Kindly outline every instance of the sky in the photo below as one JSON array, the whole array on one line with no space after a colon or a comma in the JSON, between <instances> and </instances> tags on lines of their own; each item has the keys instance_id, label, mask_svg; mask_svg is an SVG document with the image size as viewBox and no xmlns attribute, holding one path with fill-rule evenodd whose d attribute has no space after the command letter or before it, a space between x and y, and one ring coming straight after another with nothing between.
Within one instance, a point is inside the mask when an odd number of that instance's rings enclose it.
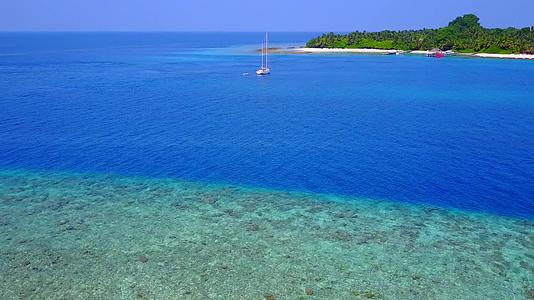
<instances>
[{"instance_id":1,"label":"sky","mask_svg":"<svg viewBox=\"0 0 534 300\"><path fill-rule=\"evenodd\" d=\"M534 0L403 0L305 0L162 0L0 0L0 31L298 31L319 32L328 31L343 32L357 30L374 31L388 29L396 30L405 29L435 28L444 26L455 17L468 13L474 13L480 17L482 25L486 27L521 27L534 26Z\"/></svg>"}]
</instances>

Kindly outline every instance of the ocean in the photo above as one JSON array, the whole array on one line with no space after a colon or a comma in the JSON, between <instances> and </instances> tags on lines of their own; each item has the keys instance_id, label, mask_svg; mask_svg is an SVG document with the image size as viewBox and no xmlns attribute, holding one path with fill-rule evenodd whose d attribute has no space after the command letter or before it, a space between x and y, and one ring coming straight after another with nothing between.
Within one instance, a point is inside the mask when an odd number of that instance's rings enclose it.
<instances>
[{"instance_id":1,"label":"ocean","mask_svg":"<svg viewBox=\"0 0 534 300\"><path fill-rule=\"evenodd\" d=\"M0 33L0 252L0 298L123 299L405 299L534 299L534 62L456 57L436 59L413 55L271 54L271 76L257 77L254 73L262 61L258 53L264 33ZM301 46L316 33L270 33L271 47Z\"/></svg>"}]
</instances>

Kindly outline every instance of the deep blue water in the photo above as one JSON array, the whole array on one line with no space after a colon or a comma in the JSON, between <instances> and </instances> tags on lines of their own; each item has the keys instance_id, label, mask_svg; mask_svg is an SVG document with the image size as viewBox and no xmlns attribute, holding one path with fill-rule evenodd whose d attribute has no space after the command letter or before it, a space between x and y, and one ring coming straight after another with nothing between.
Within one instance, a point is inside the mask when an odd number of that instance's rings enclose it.
<instances>
[{"instance_id":1,"label":"deep blue water","mask_svg":"<svg viewBox=\"0 0 534 300\"><path fill-rule=\"evenodd\" d=\"M513 216L534 218L534 62L459 58L432 59L416 56L329 55L276 55L272 57L273 73L269 77L243 76L244 72L254 73L260 58L249 50L261 41L262 33L29 33L23 34L1 33L0 41L0 168L115 173L153 177L171 177L212 182L222 182L441 205ZM301 45L314 34L298 33L272 33L272 43Z\"/></svg>"}]
</instances>

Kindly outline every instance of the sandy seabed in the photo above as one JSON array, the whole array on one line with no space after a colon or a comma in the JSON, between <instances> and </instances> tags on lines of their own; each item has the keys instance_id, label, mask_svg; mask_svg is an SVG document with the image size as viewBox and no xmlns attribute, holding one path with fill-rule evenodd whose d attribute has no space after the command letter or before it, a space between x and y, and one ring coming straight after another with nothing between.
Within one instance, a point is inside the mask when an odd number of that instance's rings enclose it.
<instances>
[{"instance_id":1,"label":"sandy seabed","mask_svg":"<svg viewBox=\"0 0 534 300\"><path fill-rule=\"evenodd\" d=\"M331 196L178 181L81 174L2 171L0 177L0 299L355 299L534 299L534 221L378 200L345 198Z\"/></svg>"}]
</instances>

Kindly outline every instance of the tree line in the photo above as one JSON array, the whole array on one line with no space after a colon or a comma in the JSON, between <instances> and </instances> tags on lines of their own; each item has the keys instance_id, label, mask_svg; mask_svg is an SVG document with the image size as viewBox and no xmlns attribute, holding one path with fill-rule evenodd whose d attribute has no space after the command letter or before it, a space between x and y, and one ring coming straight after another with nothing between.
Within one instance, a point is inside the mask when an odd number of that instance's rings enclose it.
<instances>
[{"instance_id":1,"label":"tree line","mask_svg":"<svg viewBox=\"0 0 534 300\"><path fill-rule=\"evenodd\" d=\"M521 53L534 54L534 27L529 27L518 29L514 28L498 29L489 29L481 26L478 17L472 14L467 14L452 21L445 27L437 29L407 30L398 31L364 32L357 31L346 34L335 34L331 32L309 40L306 46L314 48L360 48L383 49L414 50L430 50L434 48L438 48L445 51L450 50L467 53L477 52L482 53L496 53L500 54Z\"/></svg>"}]
</instances>

